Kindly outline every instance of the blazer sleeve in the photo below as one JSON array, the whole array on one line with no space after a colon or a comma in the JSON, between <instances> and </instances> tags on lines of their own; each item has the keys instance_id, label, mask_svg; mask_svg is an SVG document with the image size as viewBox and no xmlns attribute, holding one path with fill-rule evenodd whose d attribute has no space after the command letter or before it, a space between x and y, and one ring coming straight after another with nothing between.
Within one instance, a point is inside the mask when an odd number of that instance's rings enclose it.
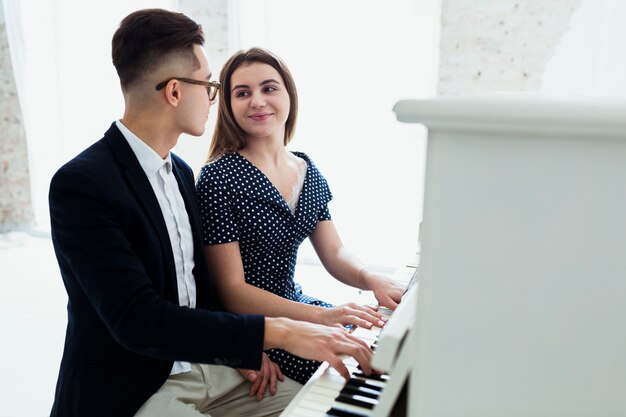
<instances>
[{"instance_id":1,"label":"blazer sleeve","mask_svg":"<svg viewBox=\"0 0 626 417\"><path fill-rule=\"evenodd\" d=\"M116 197L115 188L93 172L67 165L57 172L51 182L49 198L53 242L72 308L76 311L94 311L114 340L128 350L155 358L227 365L233 367L256 369L260 368L264 330L264 317L259 315L240 315L183 307L164 298L159 284L146 269L152 255L156 259L160 256L149 228L132 230L130 214L124 210L128 203L121 194Z\"/></svg>"}]
</instances>

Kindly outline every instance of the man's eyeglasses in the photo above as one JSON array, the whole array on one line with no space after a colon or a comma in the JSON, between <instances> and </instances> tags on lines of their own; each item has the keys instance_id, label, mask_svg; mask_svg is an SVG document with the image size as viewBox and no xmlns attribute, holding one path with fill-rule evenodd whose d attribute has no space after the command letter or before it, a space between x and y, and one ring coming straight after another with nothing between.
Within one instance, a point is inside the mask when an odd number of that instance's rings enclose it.
<instances>
[{"instance_id":1,"label":"man's eyeglasses","mask_svg":"<svg viewBox=\"0 0 626 417\"><path fill-rule=\"evenodd\" d=\"M204 86L207 90L208 96L211 101L215 99L218 91L221 87L220 83L216 81L206 81L190 79L188 78L172 77L156 85L156 91L160 90L166 86L171 80L176 80L187 83L192 84Z\"/></svg>"}]
</instances>

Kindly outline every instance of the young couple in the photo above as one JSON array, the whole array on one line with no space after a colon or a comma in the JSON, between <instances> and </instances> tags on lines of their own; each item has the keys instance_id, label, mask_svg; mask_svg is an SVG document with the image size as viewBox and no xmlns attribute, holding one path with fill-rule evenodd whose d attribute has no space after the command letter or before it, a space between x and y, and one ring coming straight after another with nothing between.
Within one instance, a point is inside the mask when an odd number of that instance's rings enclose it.
<instances>
[{"instance_id":1,"label":"young couple","mask_svg":"<svg viewBox=\"0 0 626 417\"><path fill-rule=\"evenodd\" d=\"M380 304L395 308L403 289L389 279L371 272L343 246L330 219L327 203L332 198L326 182L306 154L288 152L285 147L293 136L297 113L297 95L293 80L283 62L261 48L235 54L221 70L218 119L207 163L195 184L192 169L171 152L181 133L201 136L220 85L211 80L201 27L183 14L151 8L130 14L122 21L112 40L113 62L119 76L125 102L125 114L109 128L104 137L62 167L52 179L49 196L53 244L69 299L66 340L51 416L196 416L279 415L321 361L327 361L345 377L349 376L340 355L352 355L366 372L371 372L369 346L342 329L347 324L369 327L382 319L374 308L352 304L336 307L304 295L293 279L298 245L309 236L326 270L346 284L373 291Z\"/></svg>"}]
</instances>

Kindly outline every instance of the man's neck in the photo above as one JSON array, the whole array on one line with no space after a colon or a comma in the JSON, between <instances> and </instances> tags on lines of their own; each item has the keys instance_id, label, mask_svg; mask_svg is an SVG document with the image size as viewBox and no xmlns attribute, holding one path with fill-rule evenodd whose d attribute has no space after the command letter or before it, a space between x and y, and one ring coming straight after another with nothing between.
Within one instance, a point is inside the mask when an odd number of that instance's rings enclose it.
<instances>
[{"instance_id":1,"label":"man's neck","mask_svg":"<svg viewBox=\"0 0 626 417\"><path fill-rule=\"evenodd\" d=\"M173 147L177 144L179 134L167 128L163 122L164 118L131 117L133 115L125 114L121 121L128 129L157 153L161 158L165 158Z\"/></svg>"}]
</instances>

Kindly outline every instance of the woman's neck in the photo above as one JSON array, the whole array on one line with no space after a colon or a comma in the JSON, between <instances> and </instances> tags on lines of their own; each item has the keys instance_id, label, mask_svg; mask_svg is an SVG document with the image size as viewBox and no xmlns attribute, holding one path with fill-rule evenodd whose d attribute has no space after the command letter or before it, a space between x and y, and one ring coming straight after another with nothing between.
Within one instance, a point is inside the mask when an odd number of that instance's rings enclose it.
<instances>
[{"instance_id":1,"label":"woman's neck","mask_svg":"<svg viewBox=\"0 0 626 417\"><path fill-rule=\"evenodd\" d=\"M272 167L279 167L290 161L291 155L282 142L267 140L267 138L249 138L245 147L238 152L257 166Z\"/></svg>"}]
</instances>

